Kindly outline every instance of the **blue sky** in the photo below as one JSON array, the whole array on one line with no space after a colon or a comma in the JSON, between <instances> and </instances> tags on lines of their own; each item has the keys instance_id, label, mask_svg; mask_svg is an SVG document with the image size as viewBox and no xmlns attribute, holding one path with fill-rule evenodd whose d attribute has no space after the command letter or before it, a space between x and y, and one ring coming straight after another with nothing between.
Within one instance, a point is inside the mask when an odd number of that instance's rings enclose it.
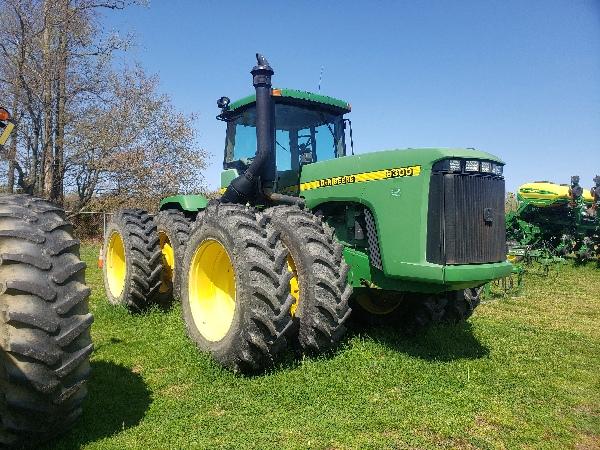
<instances>
[{"instance_id":1,"label":"blue sky","mask_svg":"<svg viewBox=\"0 0 600 450\"><path fill-rule=\"evenodd\" d=\"M600 174L600 0L406 1L304 1L284 2L151 0L148 8L134 7L124 11L107 13L104 20L106 29L135 34L137 45L120 58L141 63L149 72L160 75L162 91L169 94L178 109L198 114L197 127L200 145L211 155L204 179L208 187L217 187L221 168L225 125L215 120L217 98L225 94L234 100L252 92L250 71L257 50L267 56L275 70L274 86L316 91L321 67L325 66L321 92L351 102L355 147L358 153L394 148L435 146L446 147L473 147L499 155L508 163L505 172L509 191L528 181L547 179L567 183L572 174L579 174L587 188L595 174Z\"/></svg>"}]
</instances>

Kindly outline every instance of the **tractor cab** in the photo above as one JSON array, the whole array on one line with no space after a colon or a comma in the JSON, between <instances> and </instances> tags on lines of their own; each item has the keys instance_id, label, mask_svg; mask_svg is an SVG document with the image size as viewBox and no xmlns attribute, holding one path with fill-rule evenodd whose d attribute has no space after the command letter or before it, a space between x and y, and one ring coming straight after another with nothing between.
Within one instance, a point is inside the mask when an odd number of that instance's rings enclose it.
<instances>
[{"instance_id":1,"label":"tractor cab","mask_svg":"<svg viewBox=\"0 0 600 450\"><path fill-rule=\"evenodd\" d=\"M352 109L348 103L331 97L290 89L273 89L275 137L275 154L277 171L276 184L276 191L294 191L298 186L302 166L345 156L347 152L345 135L346 123L343 116ZM256 118L256 95L252 95L230 104L226 97L218 100L222 111L217 118L227 123L224 158L224 176L222 187L226 186L232 178L245 172L254 159L257 147Z\"/></svg>"}]
</instances>

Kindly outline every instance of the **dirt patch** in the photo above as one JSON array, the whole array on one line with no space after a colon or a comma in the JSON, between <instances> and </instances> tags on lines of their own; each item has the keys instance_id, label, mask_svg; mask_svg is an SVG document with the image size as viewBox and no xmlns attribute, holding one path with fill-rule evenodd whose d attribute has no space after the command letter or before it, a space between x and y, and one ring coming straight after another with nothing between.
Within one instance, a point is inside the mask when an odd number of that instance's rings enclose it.
<instances>
[{"instance_id":1,"label":"dirt patch","mask_svg":"<svg viewBox=\"0 0 600 450\"><path fill-rule=\"evenodd\" d=\"M190 386L189 384L175 384L169 386L162 390L161 389L161 394L173 398L178 399L182 399L189 392Z\"/></svg>"},{"instance_id":2,"label":"dirt patch","mask_svg":"<svg viewBox=\"0 0 600 450\"><path fill-rule=\"evenodd\" d=\"M600 450L600 435L596 434L586 434L580 436L575 446L575 450Z\"/></svg>"},{"instance_id":3,"label":"dirt patch","mask_svg":"<svg viewBox=\"0 0 600 450\"><path fill-rule=\"evenodd\" d=\"M485 431L499 431L502 427L498 424L481 415L477 415L474 422L477 429Z\"/></svg>"},{"instance_id":4,"label":"dirt patch","mask_svg":"<svg viewBox=\"0 0 600 450\"><path fill-rule=\"evenodd\" d=\"M600 408L598 405L589 403L582 403L584 404L577 405L574 409L575 413L582 414L593 417L600 417Z\"/></svg>"}]
</instances>

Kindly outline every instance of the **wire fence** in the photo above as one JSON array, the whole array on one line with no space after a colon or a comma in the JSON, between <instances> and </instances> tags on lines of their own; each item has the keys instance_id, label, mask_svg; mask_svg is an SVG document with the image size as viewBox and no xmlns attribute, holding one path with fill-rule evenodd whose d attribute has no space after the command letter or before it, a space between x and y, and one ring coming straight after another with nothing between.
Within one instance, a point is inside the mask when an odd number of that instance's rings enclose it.
<instances>
[{"instance_id":1,"label":"wire fence","mask_svg":"<svg viewBox=\"0 0 600 450\"><path fill-rule=\"evenodd\" d=\"M67 215L74 228L74 234L79 240L94 241L102 241L105 235L107 226L113 213L94 211L79 212L75 213L67 211Z\"/></svg>"}]
</instances>

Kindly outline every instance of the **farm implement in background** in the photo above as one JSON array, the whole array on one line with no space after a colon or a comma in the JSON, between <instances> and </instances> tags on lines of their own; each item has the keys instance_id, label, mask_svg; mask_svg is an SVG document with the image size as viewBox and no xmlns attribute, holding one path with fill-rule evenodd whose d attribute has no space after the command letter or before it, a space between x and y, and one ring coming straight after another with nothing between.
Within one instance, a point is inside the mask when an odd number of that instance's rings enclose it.
<instances>
[{"instance_id":1,"label":"farm implement in background","mask_svg":"<svg viewBox=\"0 0 600 450\"><path fill-rule=\"evenodd\" d=\"M2 146L6 143L14 128L14 124L11 119L10 114L6 109L0 107L0 146Z\"/></svg>"},{"instance_id":2,"label":"farm implement in background","mask_svg":"<svg viewBox=\"0 0 600 450\"><path fill-rule=\"evenodd\" d=\"M581 188L579 176L572 176L570 185L561 185L545 181L525 184L520 187L517 194L518 206L517 210L507 214L506 218L509 255L518 258L525 256L532 258L537 257L535 252L550 253L558 256L575 258L579 262L600 258L600 176L594 177L594 185L590 190ZM522 253L527 249L527 255Z\"/></svg>"}]
</instances>

